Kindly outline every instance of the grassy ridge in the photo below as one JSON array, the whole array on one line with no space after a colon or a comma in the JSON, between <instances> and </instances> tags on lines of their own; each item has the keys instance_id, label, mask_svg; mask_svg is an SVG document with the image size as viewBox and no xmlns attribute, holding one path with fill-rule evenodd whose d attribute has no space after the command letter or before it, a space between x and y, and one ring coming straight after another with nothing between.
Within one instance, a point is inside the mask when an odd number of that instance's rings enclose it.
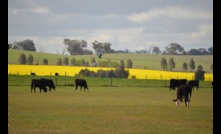
<instances>
[{"instance_id":1,"label":"grassy ridge","mask_svg":"<svg viewBox=\"0 0 221 134\"><path fill-rule=\"evenodd\" d=\"M58 77L59 81L56 92L40 93L37 88L37 93L30 93L30 79L38 76L23 76L9 75L8 80L8 101L9 123L8 132L12 134L15 133L30 133L34 134L45 133L68 134L74 133L101 134L105 133L105 134L152 133L161 133L168 134L172 133L187 134L196 133L205 134L212 133L212 92L211 83L207 82L200 82L200 89L193 91L191 102L189 108L185 107L183 102L180 107L178 109L172 101L176 96L176 91L169 91L168 87L164 87L165 81L116 79L113 80L113 86L109 85L110 79L90 78L86 77L90 90L90 92L76 91L73 86L65 86L66 83L73 82L74 77ZM47 78L52 78L53 80L57 77L47 76Z\"/></svg>"},{"instance_id":2,"label":"grassy ridge","mask_svg":"<svg viewBox=\"0 0 221 134\"><path fill-rule=\"evenodd\" d=\"M165 55L161 55L135 54L104 54L100 60L97 56L98 55L81 55L67 56L69 59L69 63L72 58L76 58L74 59L79 60L85 59L83 60L91 62L90 61L92 57L95 57L97 62L110 59L112 61L114 61L120 63L120 60L123 60L126 65L128 57L132 60L134 69L135 68L144 68L148 69L161 70L160 62L162 58L166 58L168 63L169 59L169 58L173 57L174 60L176 65L175 71L181 71L183 63L186 61L187 65L192 57L195 62L195 66L202 65L204 70L208 72L209 72L213 71L209 68L213 62L213 56L209 55L199 56L177 56ZM56 65L58 57L63 59L66 56L64 55L53 54L25 51L8 49L8 64L19 64L18 59L21 53L24 53L27 58L29 54L32 54L34 58L34 63L35 65L38 60L40 65L43 63L43 59L46 58L48 59L49 65Z\"/></svg>"}]
</instances>

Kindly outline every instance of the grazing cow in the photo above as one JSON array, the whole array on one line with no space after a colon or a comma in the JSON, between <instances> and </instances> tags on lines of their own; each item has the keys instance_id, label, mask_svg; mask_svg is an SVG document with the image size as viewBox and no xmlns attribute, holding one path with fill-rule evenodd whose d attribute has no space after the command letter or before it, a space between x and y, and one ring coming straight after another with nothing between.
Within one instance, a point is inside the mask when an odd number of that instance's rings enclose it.
<instances>
[{"instance_id":1,"label":"grazing cow","mask_svg":"<svg viewBox=\"0 0 221 134\"><path fill-rule=\"evenodd\" d=\"M36 92L35 88L38 87L39 87L40 93L43 88L44 92L47 92L46 83L46 81L39 79L32 79L31 84L31 93L33 88L35 93L36 93Z\"/></svg>"},{"instance_id":2,"label":"grazing cow","mask_svg":"<svg viewBox=\"0 0 221 134\"><path fill-rule=\"evenodd\" d=\"M31 72L31 75L36 75L36 74Z\"/></svg>"},{"instance_id":3,"label":"grazing cow","mask_svg":"<svg viewBox=\"0 0 221 134\"><path fill-rule=\"evenodd\" d=\"M50 87L49 88L49 90L50 92L52 88L55 92L56 88L55 85L52 79L49 79L41 78L41 80L46 81L46 86Z\"/></svg>"},{"instance_id":4,"label":"grazing cow","mask_svg":"<svg viewBox=\"0 0 221 134\"><path fill-rule=\"evenodd\" d=\"M177 86L177 88L182 85L186 85L187 81L187 79L171 79L170 82L170 91L171 89L175 90L176 88Z\"/></svg>"},{"instance_id":5,"label":"grazing cow","mask_svg":"<svg viewBox=\"0 0 221 134\"><path fill-rule=\"evenodd\" d=\"M51 91L51 88L55 91L56 88L53 81L50 79L45 79L43 78L39 79L32 79L31 86L31 93L33 88L35 93L36 92L35 88L38 87L39 87L40 91L40 93L43 88L44 92L48 92L47 91L46 85L47 86L49 87L49 91Z\"/></svg>"},{"instance_id":6,"label":"grazing cow","mask_svg":"<svg viewBox=\"0 0 221 134\"><path fill-rule=\"evenodd\" d=\"M182 100L184 99L186 106L189 107L190 99L191 101L192 87L189 85L182 85L178 87L177 91L176 95L177 93L177 98L172 100L175 102L176 102L176 106L179 107L179 103L184 101Z\"/></svg>"},{"instance_id":7,"label":"grazing cow","mask_svg":"<svg viewBox=\"0 0 221 134\"><path fill-rule=\"evenodd\" d=\"M194 87L196 87L198 91L199 85L199 80L191 80L186 84L189 85L190 85L194 91Z\"/></svg>"},{"instance_id":8,"label":"grazing cow","mask_svg":"<svg viewBox=\"0 0 221 134\"><path fill-rule=\"evenodd\" d=\"M84 92L86 88L88 91L88 88L86 80L82 79L75 79L75 83L76 89L77 91L78 86L82 87L79 89L81 90L83 86L84 88Z\"/></svg>"}]
</instances>

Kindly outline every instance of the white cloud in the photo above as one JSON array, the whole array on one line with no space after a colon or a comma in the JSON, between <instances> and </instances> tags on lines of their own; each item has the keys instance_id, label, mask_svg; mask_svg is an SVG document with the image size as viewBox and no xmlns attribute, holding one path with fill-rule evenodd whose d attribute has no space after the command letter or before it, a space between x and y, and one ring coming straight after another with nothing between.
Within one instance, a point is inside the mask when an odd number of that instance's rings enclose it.
<instances>
[{"instance_id":1,"label":"white cloud","mask_svg":"<svg viewBox=\"0 0 221 134\"><path fill-rule=\"evenodd\" d=\"M183 8L179 7L168 7L166 8L154 8L147 12L135 13L132 14L128 16L128 20L129 20L135 23L144 23L158 18L158 19L162 17L178 18L183 19L211 19L213 18L212 13L210 13L198 10L192 9Z\"/></svg>"},{"instance_id":2,"label":"white cloud","mask_svg":"<svg viewBox=\"0 0 221 134\"><path fill-rule=\"evenodd\" d=\"M197 32L192 33L191 36L192 38L196 39L203 38L204 37L213 35L213 25L200 25Z\"/></svg>"},{"instance_id":3,"label":"white cloud","mask_svg":"<svg viewBox=\"0 0 221 134\"><path fill-rule=\"evenodd\" d=\"M198 46L206 48L211 47L207 42L212 42L213 30L212 19L213 21L212 2L205 1L201 2L186 1L184 2L177 1L172 3L168 2L144 1L136 2L126 1L122 3L117 1L102 1L98 5L96 0L92 2L82 0L81 2L71 1L66 2L55 0L53 2L49 1L19 0L20 1L9 0L8 19L8 37L9 43L13 43L15 41L22 41L26 39L33 40L36 45L36 48L45 48L45 52L55 53L62 50L63 45L63 41L65 38L81 40L87 40L88 49L93 50L91 42L95 40L102 42L108 42L112 44L112 49L119 50L127 49L132 50L147 49L153 44L157 46L162 50L165 49L165 46L172 42L176 42L186 49L192 48Z\"/></svg>"},{"instance_id":4,"label":"white cloud","mask_svg":"<svg viewBox=\"0 0 221 134\"><path fill-rule=\"evenodd\" d=\"M49 9L46 7L38 7L31 9L33 12L40 14L44 14L49 13Z\"/></svg>"}]
</instances>

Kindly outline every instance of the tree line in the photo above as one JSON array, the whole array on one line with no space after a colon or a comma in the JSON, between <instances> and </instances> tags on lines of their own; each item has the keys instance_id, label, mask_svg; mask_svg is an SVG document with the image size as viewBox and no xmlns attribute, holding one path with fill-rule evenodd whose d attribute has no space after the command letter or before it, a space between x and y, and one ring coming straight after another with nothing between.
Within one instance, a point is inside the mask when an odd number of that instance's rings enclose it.
<instances>
[{"instance_id":1,"label":"tree line","mask_svg":"<svg viewBox=\"0 0 221 134\"><path fill-rule=\"evenodd\" d=\"M77 66L83 66L90 67L88 66L98 67L96 66L103 67L108 67L115 68L115 70L106 71L104 70L98 70L97 72L91 71L87 69L82 69L79 73L79 75L84 76L100 77L115 78L126 78L129 76L129 72L124 68L131 68L133 67L133 63L131 59L128 59L126 65L123 60L120 60L120 63L114 62L109 61L111 60L105 61L104 61L97 63L95 57L92 57L90 63L92 64L89 64L89 62L84 60L85 59L79 60L75 60L75 58L72 58L70 64L70 65ZM168 64L167 62L168 61L164 58L161 59L161 66L162 70L166 70L173 71L174 68L175 70L175 64L176 66L174 59L171 57L169 60ZM34 61L34 58L31 53L26 59L26 55L23 53L21 53L19 59L18 59L20 64L28 64L32 65ZM200 65L198 65L197 69L195 72L195 79L198 80L204 80L204 77L205 71L204 71L202 66ZM188 64L185 62L184 62L182 67L183 71L187 71L189 65L189 67L192 72L195 68L195 63L193 59L194 58L191 58ZM67 66L69 65L69 61L68 57L64 57L63 59L59 58L58 57L56 65L63 65ZM48 65L48 61L45 57L43 60L43 65ZM211 69L213 69L213 65L211 65Z\"/></svg>"},{"instance_id":2,"label":"tree line","mask_svg":"<svg viewBox=\"0 0 221 134\"><path fill-rule=\"evenodd\" d=\"M120 62L114 62L109 59L106 61L99 61L97 62L95 57L91 57L91 58L90 62L82 58L81 60L77 60L73 57L70 61L67 56L62 59L63 58L58 58L56 63L54 64L58 65L62 65L69 66L67 65L78 66L95 67L104 67L117 68L121 66L123 66L127 68L131 68L133 67L133 63L131 59L129 58L127 59L127 63L125 64L123 60L120 60ZM34 58L32 54L30 54L27 56L23 53L21 53L18 59L18 60L20 64L24 64L33 65L34 63ZM48 65L49 63L48 59L47 58L43 58L42 63L44 65ZM37 60L35 64L36 65L42 64Z\"/></svg>"},{"instance_id":3,"label":"tree line","mask_svg":"<svg viewBox=\"0 0 221 134\"><path fill-rule=\"evenodd\" d=\"M207 49L203 48L195 49L193 48L188 51L185 50L180 44L176 43L171 43L167 46L166 46L164 51L160 51L159 47L152 45L149 49L145 50L138 50L134 52L132 52L128 49L122 50L115 50L111 48L111 46L112 44L108 42L100 42L95 40L91 43L93 48L95 52L99 58L102 58L102 55L106 53L130 53L141 54L139 53L146 54L153 54L172 55L213 55L213 47L211 47ZM66 50L70 55L92 55L94 51L87 49L87 41L83 40L73 40L66 38L63 40L64 48L62 49L62 53L63 55ZM26 39L26 40L18 42L10 43L8 44L8 48L11 49L15 49L32 51L36 51L35 45L33 41L29 39Z\"/></svg>"}]
</instances>

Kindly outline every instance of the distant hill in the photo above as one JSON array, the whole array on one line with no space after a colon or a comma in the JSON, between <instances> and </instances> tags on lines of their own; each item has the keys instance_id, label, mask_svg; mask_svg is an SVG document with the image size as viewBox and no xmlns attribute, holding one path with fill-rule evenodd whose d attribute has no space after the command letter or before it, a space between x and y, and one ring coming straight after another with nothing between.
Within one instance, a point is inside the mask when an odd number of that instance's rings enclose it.
<instances>
[{"instance_id":1,"label":"distant hill","mask_svg":"<svg viewBox=\"0 0 221 134\"><path fill-rule=\"evenodd\" d=\"M162 58L164 58L167 60L167 64L169 62L169 58L173 57L173 58L175 62L175 67L174 71L182 71L182 66L185 61L188 65L191 58L193 58L196 67L196 69L198 65L201 65L206 72L212 72L214 71L210 69L211 64L213 64L213 55L205 55L201 56L185 55L187 56L181 55L175 55L177 56L169 55L165 55L145 54L104 54L100 60L97 55L75 55L71 56L67 55L52 54L48 53L36 52L20 50L16 50L10 49L8 51L8 64L19 64L18 60L21 53L23 53L26 55L26 59L31 53L34 58L34 60L33 64L40 63L38 64L43 64L43 60L45 57L48 61L48 65L56 65L58 58L60 58L63 60L64 57L68 57L69 61L69 65L72 58L76 58L74 59L79 60L85 59L84 60L89 62L90 63L92 57L95 57L96 61L96 62L109 60L113 62L118 62L119 64L121 59L122 61L123 59L125 66L127 62L127 59L131 59L133 63L133 68L146 69L161 70L161 65L160 63Z\"/></svg>"}]
</instances>

